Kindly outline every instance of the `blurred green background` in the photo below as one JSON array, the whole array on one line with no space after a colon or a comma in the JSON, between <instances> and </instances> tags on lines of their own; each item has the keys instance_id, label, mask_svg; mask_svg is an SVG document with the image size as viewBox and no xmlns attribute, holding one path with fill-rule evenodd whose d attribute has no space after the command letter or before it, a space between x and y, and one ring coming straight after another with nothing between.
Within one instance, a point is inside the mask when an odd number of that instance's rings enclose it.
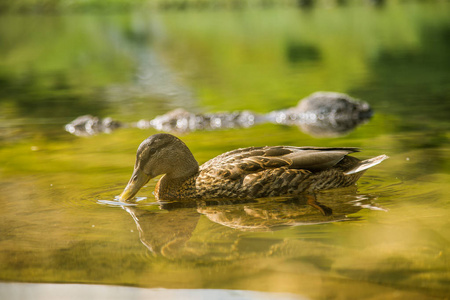
<instances>
[{"instance_id":1,"label":"blurred green background","mask_svg":"<svg viewBox=\"0 0 450 300\"><path fill-rule=\"evenodd\" d=\"M450 67L450 3L446 1L88 1L27 1L0 3L0 201L2 208L0 223L0 280L32 282L77 282L173 288L215 288L289 292L315 299L334 297L384 299L396 296L409 299L445 298L450 291L449 155ZM275 145L354 146L363 148L360 158L385 153L392 158L367 172L358 186L358 193L386 211L364 209L350 214L354 221L293 227L273 232L245 232L218 224L196 210L169 211L145 204L137 211L143 221L137 228L128 211L99 204L99 200L113 200L121 191L131 174L136 148L142 140L157 131L128 128L87 138L75 137L64 130L64 125L81 115L88 114L130 122L152 118L179 107L198 113L242 110L247 109L263 113L295 106L300 99L316 91L342 92L370 103L375 113L371 120L345 136L317 139L293 127L265 124L243 129L197 132L181 135L200 163L231 149L248 146ZM146 247L138 227L150 227L154 219L176 217L178 212L181 219L194 215L190 233L181 238L181 244L165 253L154 254ZM147 204L153 202L154 179L142 193ZM167 235L177 236L177 227L167 226Z\"/></svg>"}]
</instances>

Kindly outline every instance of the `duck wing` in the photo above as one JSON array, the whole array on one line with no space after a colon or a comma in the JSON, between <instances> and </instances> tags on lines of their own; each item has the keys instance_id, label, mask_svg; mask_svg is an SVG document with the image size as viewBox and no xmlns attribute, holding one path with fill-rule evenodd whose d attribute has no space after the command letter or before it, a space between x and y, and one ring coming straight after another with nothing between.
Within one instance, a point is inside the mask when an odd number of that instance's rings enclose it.
<instances>
[{"instance_id":1,"label":"duck wing","mask_svg":"<svg viewBox=\"0 0 450 300\"><path fill-rule=\"evenodd\" d=\"M229 179L237 179L249 174L277 168L307 170L311 172L315 172L331 168L341 161L347 154L359 151L357 148L338 148L281 146L271 147L267 146L265 147L255 147L238 149L223 154L207 162L200 167L200 171L204 173L214 174L216 176Z\"/></svg>"}]
</instances>

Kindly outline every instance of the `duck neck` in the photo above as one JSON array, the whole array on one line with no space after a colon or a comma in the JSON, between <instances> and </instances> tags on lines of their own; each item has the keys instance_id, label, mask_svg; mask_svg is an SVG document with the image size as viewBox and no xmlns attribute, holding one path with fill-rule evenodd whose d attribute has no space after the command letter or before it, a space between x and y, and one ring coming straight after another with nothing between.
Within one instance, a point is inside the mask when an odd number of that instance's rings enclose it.
<instances>
[{"instance_id":1,"label":"duck neck","mask_svg":"<svg viewBox=\"0 0 450 300\"><path fill-rule=\"evenodd\" d=\"M199 166L193 155L186 145L180 141L179 145L177 145L177 149L171 153L170 160L165 164L170 166L159 174L165 174L159 181L155 190L155 195L158 200L170 200L184 198L188 197L195 189L195 179L197 178L199 171Z\"/></svg>"},{"instance_id":2,"label":"duck neck","mask_svg":"<svg viewBox=\"0 0 450 300\"><path fill-rule=\"evenodd\" d=\"M170 178L167 174L162 176L158 182L155 188L155 194L156 200L180 200L186 198L195 198L196 184L196 179L198 175L198 171L190 176L186 177Z\"/></svg>"},{"instance_id":3,"label":"duck neck","mask_svg":"<svg viewBox=\"0 0 450 300\"><path fill-rule=\"evenodd\" d=\"M164 167L159 174L166 174L166 177L173 179L183 178L187 178L198 172L199 168L198 162L197 162L192 153L185 143L178 139L176 144L175 142L173 146L170 150L170 153L163 158L167 160L160 162Z\"/></svg>"}]
</instances>

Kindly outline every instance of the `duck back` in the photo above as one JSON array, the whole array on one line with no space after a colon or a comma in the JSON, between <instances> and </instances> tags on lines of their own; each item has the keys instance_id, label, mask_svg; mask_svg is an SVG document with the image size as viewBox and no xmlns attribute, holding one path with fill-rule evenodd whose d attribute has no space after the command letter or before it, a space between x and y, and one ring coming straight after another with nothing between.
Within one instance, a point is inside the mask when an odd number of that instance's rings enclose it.
<instances>
[{"instance_id":1,"label":"duck back","mask_svg":"<svg viewBox=\"0 0 450 300\"><path fill-rule=\"evenodd\" d=\"M218 156L202 165L195 184L197 192L201 198L227 198L231 197L254 198L297 194L352 185L359 179L363 171L345 174L359 165L361 161L356 158L346 155L360 150L356 148L333 148L278 146L276 147L256 147L237 149Z\"/></svg>"}]
</instances>

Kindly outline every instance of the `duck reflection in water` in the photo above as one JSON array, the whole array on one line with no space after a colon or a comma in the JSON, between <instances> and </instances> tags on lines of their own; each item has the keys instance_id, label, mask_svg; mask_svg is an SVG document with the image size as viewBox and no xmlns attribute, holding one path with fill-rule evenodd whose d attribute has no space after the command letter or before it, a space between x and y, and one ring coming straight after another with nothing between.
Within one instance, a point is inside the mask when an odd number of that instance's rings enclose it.
<instances>
[{"instance_id":1,"label":"duck reflection in water","mask_svg":"<svg viewBox=\"0 0 450 300\"><path fill-rule=\"evenodd\" d=\"M228 240L224 235L233 235L230 239L235 240L240 238L234 234L244 231L250 231L254 232L279 230L292 226L310 225L344 221L358 220L359 217L347 215L356 213L363 208L382 210L373 204L375 196L356 194L355 186L330 193L321 193L318 197L322 206L332 213L324 215L322 211L308 204L308 199L304 196L238 200L224 200L218 199L194 201L173 201L159 204L160 211L148 210L148 206L122 206L132 216L138 229L141 242L155 255L161 255L167 257L175 257L189 253L194 255L206 250L199 245L190 241L199 221L201 216L205 216L211 222L222 225L222 229L215 227L209 228L208 237ZM235 229L230 231L225 228Z\"/></svg>"}]
</instances>

